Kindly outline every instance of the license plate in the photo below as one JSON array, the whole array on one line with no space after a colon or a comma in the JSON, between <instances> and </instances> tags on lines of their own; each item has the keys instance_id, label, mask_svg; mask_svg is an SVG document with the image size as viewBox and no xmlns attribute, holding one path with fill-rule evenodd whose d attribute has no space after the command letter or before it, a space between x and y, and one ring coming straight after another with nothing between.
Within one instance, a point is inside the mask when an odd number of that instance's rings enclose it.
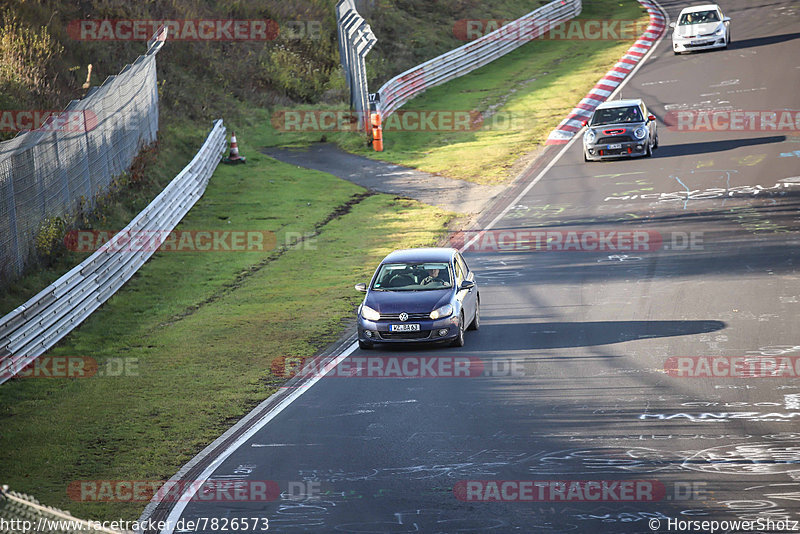
<instances>
[{"instance_id":1,"label":"license plate","mask_svg":"<svg viewBox=\"0 0 800 534\"><path fill-rule=\"evenodd\" d=\"M691 41L691 45L702 45L706 44L706 41L701 41L693 40L695 41Z\"/></svg>"},{"instance_id":2,"label":"license plate","mask_svg":"<svg viewBox=\"0 0 800 534\"><path fill-rule=\"evenodd\" d=\"M621 149L623 145L619 144L611 144L607 146L609 150Z\"/></svg>"},{"instance_id":3,"label":"license plate","mask_svg":"<svg viewBox=\"0 0 800 534\"><path fill-rule=\"evenodd\" d=\"M403 332L420 331L420 324L401 324L399 325L390 325L390 332Z\"/></svg>"}]
</instances>

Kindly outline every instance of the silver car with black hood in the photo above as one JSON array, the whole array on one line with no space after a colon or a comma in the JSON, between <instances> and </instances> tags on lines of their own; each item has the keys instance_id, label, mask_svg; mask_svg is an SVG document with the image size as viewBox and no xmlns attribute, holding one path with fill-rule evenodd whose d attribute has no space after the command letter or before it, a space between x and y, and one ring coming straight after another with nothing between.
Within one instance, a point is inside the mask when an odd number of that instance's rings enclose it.
<instances>
[{"instance_id":1,"label":"silver car with black hood","mask_svg":"<svg viewBox=\"0 0 800 534\"><path fill-rule=\"evenodd\" d=\"M610 101L600 104L594 112L590 120L584 123L587 129L583 137L584 158L587 162L613 158L642 156L649 157L658 146L658 129L655 115L651 114L641 99Z\"/></svg>"}]
</instances>

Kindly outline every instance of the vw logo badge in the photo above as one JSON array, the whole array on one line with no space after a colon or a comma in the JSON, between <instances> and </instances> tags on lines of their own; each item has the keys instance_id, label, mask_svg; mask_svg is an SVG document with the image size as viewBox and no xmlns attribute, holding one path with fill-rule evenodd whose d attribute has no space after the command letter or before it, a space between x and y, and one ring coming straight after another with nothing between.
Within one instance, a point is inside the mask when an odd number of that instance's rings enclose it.
<instances>
[{"instance_id":1,"label":"vw logo badge","mask_svg":"<svg viewBox=\"0 0 800 534\"><path fill-rule=\"evenodd\" d=\"M407 313L405 312L403 312L399 314L399 317L400 321L404 322L408 320L409 317Z\"/></svg>"}]
</instances>

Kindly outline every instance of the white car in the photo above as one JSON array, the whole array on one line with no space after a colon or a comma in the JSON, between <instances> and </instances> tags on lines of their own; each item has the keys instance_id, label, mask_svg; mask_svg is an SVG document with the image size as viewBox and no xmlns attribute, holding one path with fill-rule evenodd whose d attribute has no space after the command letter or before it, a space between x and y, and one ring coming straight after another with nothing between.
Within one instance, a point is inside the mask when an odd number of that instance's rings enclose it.
<instances>
[{"instance_id":1,"label":"white car","mask_svg":"<svg viewBox=\"0 0 800 534\"><path fill-rule=\"evenodd\" d=\"M676 22L670 23L670 27L674 28L672 38L673 50L676 55L685 52L718 48L726 48L731 41L730 18L725 16L719 6L715 4L707 4L683 9Z\"/></svg>"}]
</instances>

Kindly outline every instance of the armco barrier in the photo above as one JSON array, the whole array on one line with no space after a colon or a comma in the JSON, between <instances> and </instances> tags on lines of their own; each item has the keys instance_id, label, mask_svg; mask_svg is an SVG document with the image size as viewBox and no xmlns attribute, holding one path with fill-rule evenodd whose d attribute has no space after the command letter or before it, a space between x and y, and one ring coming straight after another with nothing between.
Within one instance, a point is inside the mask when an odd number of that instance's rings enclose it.
<instances>
[{"instance_id":1,"label":"armco barrier","mask_svg":"<svg viewBox=\"0 0 800 534\"><path fill-rule=\"evenodd\" d=\"M580 14L582 7L581 0L555 0L504 26L475 40L406 71L388 81L378 91L378 108L384 120L404 104L427 89L464 75L512 51L533 39L550 31L554 26L571 19Z\"/></svg>"},{"instance_id":2,"label":"armco barrier","mask_svg":"<svg viewBox=\"0 0 800 534\"><path fill-rule=\"evenodd\" d=\"M107 251L102 247L89 257L38 294L0 320L0 384L8 380L14 373L33 361L64 337L114 294L154 253L153 247L144 247L136 251ZM172 230L202 195L226 145L226 131L221 119L216 121L203 146L188 165L175 177L159 195L120 232L165 231Z\"/></svg>"},{"instance_id":3,"label":"armco barrier","mask_svg":"<svg viewBox=\"0 0 800 534\"><path fill-rule=\"evenodd\" d=\"M350 107L354 110L362 128L369 130L368 118L369 114L369 99L365 58L377 41L369 26L356 9L354 0L339 0L336 5L337 27L341 62L351 94Z\"/></svg>"},{"instance_id":4,"label":"armco barrier","mask_svg":"<svg viewBox=\"0 0 800 534\"><path fill-rule=\"evenodd\" d=\"M549 136L546 145L566 144L583 126L583 122L591 117L595 109L609 97L650 50L663 33L666 27L666 23L664 15L656 3L649 0L638 0L648 11L650 18L649 27L612 69L607 73Z\"/></svg>"}]
</instances>

